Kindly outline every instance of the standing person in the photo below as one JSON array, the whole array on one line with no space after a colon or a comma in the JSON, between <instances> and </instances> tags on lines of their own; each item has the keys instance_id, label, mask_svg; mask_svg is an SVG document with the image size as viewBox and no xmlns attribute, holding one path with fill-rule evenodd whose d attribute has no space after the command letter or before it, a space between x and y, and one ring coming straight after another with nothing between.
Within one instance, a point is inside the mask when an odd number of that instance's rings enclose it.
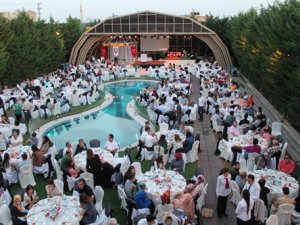
<instances>
[{"instance_id":1,"label":"standing person","mask_svg":"<svg viewBox=\"0 0 300 225\"><path fill-rule=\"evenodd\" d=\"M176 97L175 104L175 112L176 110L177 123L179 124L181 123L182 115L182 108L180 104L178 99Z\"/></svg>"},{"instance_id":2,"label":"standing person","mask_svg":"<svg viewBox=\"0 0 300 225\"><path fill-rule=\"evenodd\" d=\"M94 155L93 151L90 149L88 149L87 152L87 158L86 171L93 174L94 182L95 186L96 186L100 185L101 187L102 181L102 170L101 172L102 165L98 155Z\"/></svg>"},{"instance_id":3,"label":"standing person","mask_svg":"<svg viewBox=\"0 0 300 225\"><path fill-rule=\"evenodd\" d=\"M198 100L198 108L199 120L202 121L203 121L203 117L205 104L205 99L202 94L201 92L200 95L200 96Z\"/></svg>"},{"instance_id":4,"label":"standing person","mask_svg":"<svg viewBox=\"0 0 300 225\"><path fill-rule=\"evenodd\" d=\"M30 120L31 118L31 113L30 111L32 107L33 109L33 104L26 99L24 98L22 98L22 111L23 111L27 124Z\"/></svg>"},{"instance_id":5,"label":"standing person","mask_svg":"<svg viewBox=\"0 0 300 225\"><path fill-rule=\"evenodd\" d=\"M223 168L222 171L222 175L219 176L217 182L216 190L217 198L217 213L219 218L221 218L223 216L228 217L228 215L226 213L227 201L228 197L231 192L231 183L230 185L231 176L229 173L229 169L227 168Z\"/></svg>"},{"instance_id":6,"label":"standing person","mask_svg":"<svg viewBox=\"0 0 300 225\"><path fill-rule=\"evenodd\" d=\"M247 189L249 191L251 199L255 200L259 199L260 195L260 190L261 190L260 186L256 181L255 183L255 179L253 175L251 174L249 174L247 178L247 182L244 188L243 189L243 190Z\"/></svg>"},{"instance_id":7,"label":"standing person","mask_svg":"<svg viewBox=\"0 0 300 225\"><path fill-rule=\"evenodd\" d=\"M21 104L16 100L18 99L15 99L13 100L14 104L12 105L12 109L13 109L16 120L16 122L18 122L19 124L19 122L22 117L22 108Z\"/></svg>"},{"instance_id":8,"label":"standing person","mask_svg":"<svg viewBox=\"0 0 300 225\"><path fill-rule=\"evenodd\" d=\"M254 206L254 201L250 198L250 194L248 190L243 190L242 194L242 198L244 198L239 202L235 212L237 216L237 225L249 225L253 224L251 220L251 212Z\"/></svg>"}]
</instances>

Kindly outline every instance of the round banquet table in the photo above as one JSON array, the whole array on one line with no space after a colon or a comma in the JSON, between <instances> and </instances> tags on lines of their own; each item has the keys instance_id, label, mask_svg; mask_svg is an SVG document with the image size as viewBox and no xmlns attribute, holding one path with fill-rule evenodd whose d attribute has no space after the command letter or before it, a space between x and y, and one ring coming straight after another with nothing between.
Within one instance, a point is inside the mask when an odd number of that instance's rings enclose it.
<instances>
[{"instance_id":1,"label":"round banquet table","mask_svg":"<svg viewBox=\"0 0 300 225\"><path fill-rule=\"evenodd\" d=\"M99 148L92 148L94 154L99 156L102 163L104 162L108 162L110 164L114 166L118 164L123 162L123 158L114 158L114 157L109 151L103 150ZM75 165L75 169L77 170L81 170L85 172L86 172L86 161L87 163L86 151L82 151L82 152L74 156Z\"/></svg>"},{"instance_id":2,"label":"round banquet table","mask_svg":"<svg viewBox=\"0 0 300 225\"><path fill-rule=\"evenodd\" d=\"M270 193L268 197L268 202L271 203L272 199L275 198L279 198L283 196L282 189L284 186L289 187L290 191L290 197L294 198L298 196L298 191L299 185L295 178L287 174L280 171L272 170L269 169L265 170L256 170L252 172L247 172L247 174L253 174L255 178L256 181L258 182L259 179L265 179L266 181L266 185L264 185L270 189Z\"/></svg>"},{"instance_id":3,"label":"round banquet table","mask_svg":"<svg viewBox=\"0 0 300 225\"><path fill-rule=\"evenodd\" d=\"M144 183L146 186L146 191L149 197L153 202L156 205L161 204L161 201L160 196L162 196L164 192L168 190L170 187L171 193L171 199L172 199L178 194L184 191L184 190L186 186L186 181L184 177L178 173L174 171L168 170L157 170L153 171L149 171L145 173L139 178L138 182Z\"/></svg>"},{"instance_id":4,"label":"round banquet table","mask_svg":"<svg viewBox=\"0 0 300 225\"><path fill-rule=\"evenodd\" d=\"M81 219L79 215L80 211L80 207L79 198L76 196L69 196L63 195L65 196L56 196L52 198L49 198L41 200L30 209L27 215L27 224L30 225L78 225Z\"/></svg>"}]
</instances>

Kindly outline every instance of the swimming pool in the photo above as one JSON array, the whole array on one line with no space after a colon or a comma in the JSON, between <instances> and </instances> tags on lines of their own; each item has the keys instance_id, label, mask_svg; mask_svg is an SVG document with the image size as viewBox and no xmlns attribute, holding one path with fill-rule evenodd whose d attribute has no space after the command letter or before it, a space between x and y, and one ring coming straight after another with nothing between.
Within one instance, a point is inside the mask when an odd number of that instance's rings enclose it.
<instances>
[{"instance_id":1,"label":"swimming pool","mask_svg":"<svg viewBox=\"0 0 300 225\"><path fill-rule=\"evenodd\" d=\"M105 85L104 90L111 93L112 95L116 97L110 105L100 110L87 115L76 117L57 124L51 127L44 132L44 135L48 135L55 145L57 149L64 148L66 141L77 142L82 137L88 146L91 139L100 139L102 148L106 142L108 134L113 133L121 148L126 147L136 142L136 134L139 134L139 130L142 125L128 116L126 110L126 106L132 99L137 97L141 88L148 86L153 86L155 83L151 81L125 81L123 82L116 82Z\"/></svg>"}]
</instances>

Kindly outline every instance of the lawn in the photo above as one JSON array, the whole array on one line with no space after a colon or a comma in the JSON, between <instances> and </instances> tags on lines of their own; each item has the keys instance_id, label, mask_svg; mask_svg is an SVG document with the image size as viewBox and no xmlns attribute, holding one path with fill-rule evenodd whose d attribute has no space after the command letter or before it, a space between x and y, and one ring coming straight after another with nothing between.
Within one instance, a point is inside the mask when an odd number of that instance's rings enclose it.
<instances>
[{"instance_id":1,"label":"lawn","mask_svg":"<svg viewBox=\"0 0 300 225\"><path fill-rule=\"evenodd\" d=\"M110 188L105 188L104 191L103 208L107 203L111 203L111 204L113 211L113 215L118 221L120 225L125 225L127 220L126 213L123 209L120 209L120 201L118 198L118 194L116 189ZM40 199L46 198L46 189L45 191L46 182L43 178L43 175L36 175L35 178L36 184L35 189ZM190 178L193 176L197 166L197 165L196 161L195 163L188 163L186 166L184 177L186 178ZM149 171L151 166L151 161L142 161L141 163L143 173L144 172ZM11 191L13 195L20 193L21 189L20 184L16 184L11 187ZM136 153L136 148L133 148L132 151L131 156L133 161L139 161L135 159ZM64 194L70 195L73 193L71 192L67 192ZM122 158L122 153L120 155Z\"/></svg>"}]
</instances>

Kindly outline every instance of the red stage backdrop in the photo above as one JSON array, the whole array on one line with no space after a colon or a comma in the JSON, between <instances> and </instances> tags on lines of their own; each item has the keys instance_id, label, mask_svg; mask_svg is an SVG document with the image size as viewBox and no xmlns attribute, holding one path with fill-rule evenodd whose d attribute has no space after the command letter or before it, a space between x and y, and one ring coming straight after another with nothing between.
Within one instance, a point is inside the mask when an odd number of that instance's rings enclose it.
<instances>
[{"instance_id":1,"label":"red stage backdrop","mask_svg":"<svg viewBox=\"0 0 300 225\"><path fill-rule=\"evenodd\" d=\"M131 53L133 58L136 58L137 56L137 47L135 46L131 46Z\"/></svg>"},{"instance_id":2,"label":"red stage backdrop","mask_svg":"<svg viewBox=\"0 0 300 225\"><path fill-rule=\"evenodd\" d=\"M101 57L102 57L106 58L107 56L107 48L103 46L101 46L100 49L100 53Z\"/></svg>"}]
</instances>

